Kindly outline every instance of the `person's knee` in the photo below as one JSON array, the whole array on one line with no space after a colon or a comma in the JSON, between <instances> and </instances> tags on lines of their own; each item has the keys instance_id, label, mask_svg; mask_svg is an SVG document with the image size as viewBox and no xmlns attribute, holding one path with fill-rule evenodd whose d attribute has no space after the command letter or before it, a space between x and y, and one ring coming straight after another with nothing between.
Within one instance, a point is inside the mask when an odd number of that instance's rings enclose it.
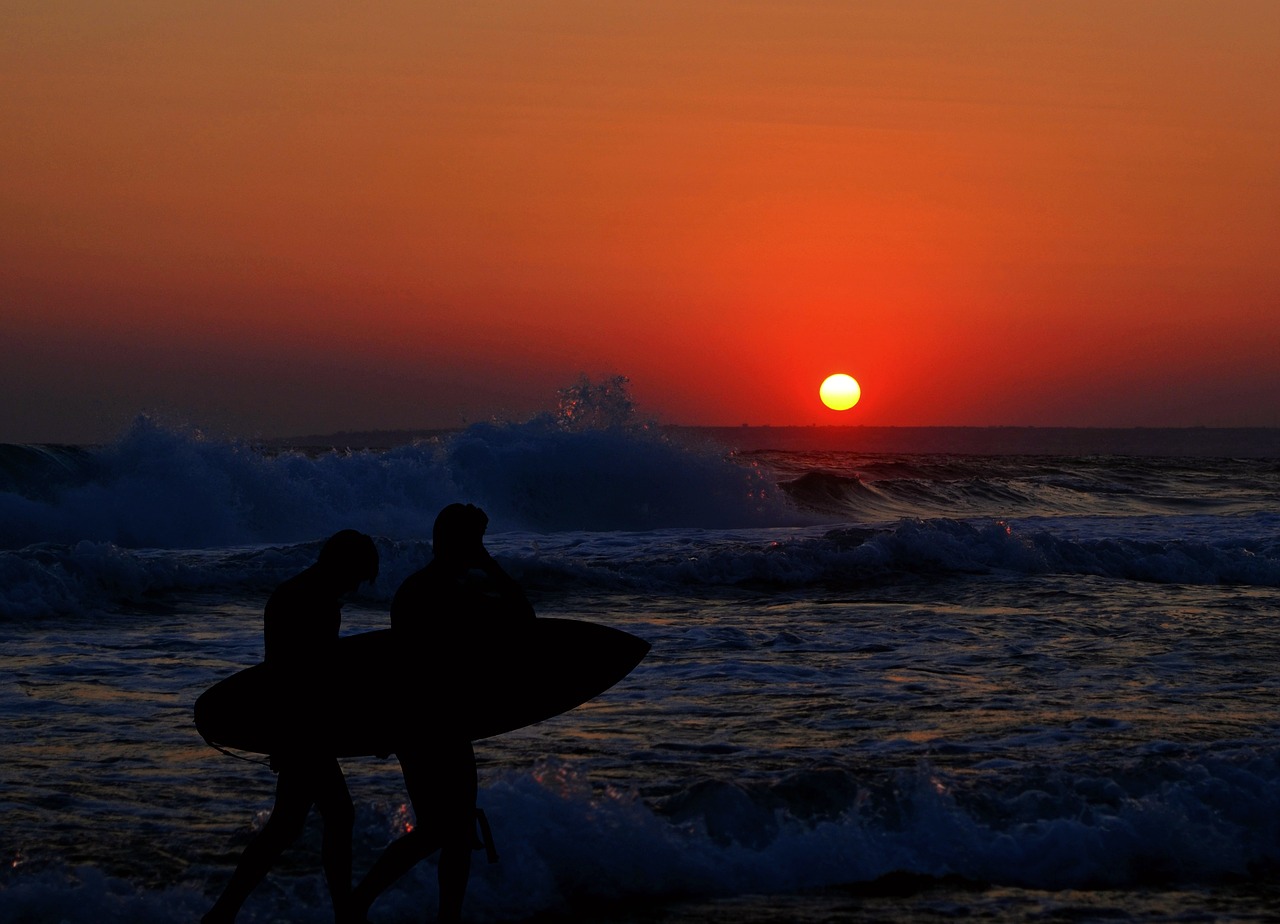
<instances>
[{"instance_id":1,"label":"person's knee","mask_svg":"<svg viewBox=\"0 0 1280 924\"><path fill-rule=\"evenodd\" d=\"M335 829L350 830L354 828L355 814L354 805L349 797L342 799L335 799L318 808L326 827Z\"/></svg>"},{"instance_id":2,"label":"person's knee","mask_svg":"<svg viewBox=\"0 0 1280 924\"><path fill-rule=\"evenodd\" d=\"M261 836L264 841L284 846L294 843L302 833L305 825L305 815L297 815L290 813L273 812L262 830Z\"/></svg>"},{"instance_id":3,"label":"person's knee","mask_svg":"<svg viewBox=\"0 0 1280 924\"><path fill-rule=\"evenodd\" d=\"M474 848L478 840L477 835L475 813L473 809L464 813L460 812L452 813L450 817L446 819L442 839L443 845L460 849L464 848L469 851Z\"/></svg>"},{"instance_id":4,"label":"person's knee","mask_svg":"<svg viewBox=\"0 0 1280 924\"><path fill-rule=\"evenodd\" d=\"M432 851L444 847L459 847L466 845L469 849L475 842L475 828L474 813L468 813L464 818L459 812L432 812L418 818L417 823L412 832L400 839L407 842L411 838L420 838L424 844L430 844Z\"/></svg>"},{"instance_id":5,"label":"person's knee","mask_svg":"<svg viewBox=\"0 0 1280 924\"><path fill-rule=\"evenodd\" d=\"M400 837L396 842L405 852L422 859L428 856L438 848L439 844L434 832L429 827L419 826Z\"/></svg>"}]
</instances>

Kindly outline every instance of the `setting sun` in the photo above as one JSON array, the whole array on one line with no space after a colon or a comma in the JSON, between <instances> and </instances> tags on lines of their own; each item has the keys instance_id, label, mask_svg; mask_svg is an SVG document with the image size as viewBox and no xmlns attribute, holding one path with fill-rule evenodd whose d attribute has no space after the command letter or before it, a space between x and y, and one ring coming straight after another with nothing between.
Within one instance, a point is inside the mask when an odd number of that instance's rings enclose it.
<instances>
[{"instance_id":1,"label":"setting sun","mask_svg":"<svg viewBox=\"0 0 1280 924\"><path fill-rule=\"evenodd\" d=\"M839 373L830 376L823 381L819 391L822 402L829 408L836 410L846 410L851 408L859 402L861 391L858 382L847 374Z\"/></svg>"}]
</instances>

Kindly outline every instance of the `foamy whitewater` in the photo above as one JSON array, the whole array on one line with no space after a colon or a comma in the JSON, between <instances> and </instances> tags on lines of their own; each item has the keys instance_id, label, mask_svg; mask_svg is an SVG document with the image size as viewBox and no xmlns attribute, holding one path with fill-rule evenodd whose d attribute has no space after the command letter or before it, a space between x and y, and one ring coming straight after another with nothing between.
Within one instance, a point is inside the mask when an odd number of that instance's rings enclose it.
<instances>
[{"instance_id":1,"label":"foamy whitewater","mask_svg":"<svg viewBox=\"0 0 1280 924\"><path fill-rule=\"evenodd\" d=\"M139 421L109 447L0 446L0 922L193 922L208 908L272 804L272 772L208 748L192 725L191 704L209 684L261 658L261 609L273 585L311 563L323 537L348 526L374 534L382 557L382 576L344 609L344 632L382 627L397 584L428 558L430 522L446 502L473 501L491 514L490 547L545 615L598 620L649 640L653 653L617 687L568 715L478 745L482 794L502 860L474 865L466 912L475 921L719 922L940 920L1260 921L1280 917L1280 472L1274 432L1242 437L1200 431L1117 454L1064 431L987 434L983 452L859 446L859 430L677 432L638 426L581 427L553 418L475 426L458 433L375 450L262 448ZM331 921L313 825L245 907L241 921ZM356 875L412 820L394 759L343 762L357 808ZM433 920L435 868L425 863L373 907L372 922Z\"/></svg>"}]
</instances>

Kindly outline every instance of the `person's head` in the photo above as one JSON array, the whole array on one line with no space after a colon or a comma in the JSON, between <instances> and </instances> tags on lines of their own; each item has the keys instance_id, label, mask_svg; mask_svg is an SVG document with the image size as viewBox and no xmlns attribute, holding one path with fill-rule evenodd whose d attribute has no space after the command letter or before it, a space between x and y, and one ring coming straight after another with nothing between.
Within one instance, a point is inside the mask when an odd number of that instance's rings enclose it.
<instances>
[{"instance_id":1,"label":"person's head","mask_svg":"<svg viewBox=\"0 0 1280 924\"><path fill-rule=\"evenodd\" d=\"M334 577L345 592L355 590L363 581L375 581L379 570L379 557L375 544L370 536L352 529L339 531L329 538L322 547L317 562L317 567Z\"/></svg>"},{"instance_id":2,"label":"person's head","mask_svg":"<svg viewBox=\"0 0 1280 924\"><path fill-rule=\"evenodd\" d=\"M483 538L488 522L488 516L476 505L455 503L444 507L436 518L433 529L433 552L435 556L466 562L472 560L483 547Z\"/></svg>"}]
</instances>

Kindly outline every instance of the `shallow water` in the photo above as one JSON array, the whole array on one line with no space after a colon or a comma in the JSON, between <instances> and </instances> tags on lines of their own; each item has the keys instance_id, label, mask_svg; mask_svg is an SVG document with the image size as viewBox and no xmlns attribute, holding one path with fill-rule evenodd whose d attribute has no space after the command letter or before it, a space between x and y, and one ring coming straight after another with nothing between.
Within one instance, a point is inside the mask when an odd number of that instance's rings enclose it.
<instances>
[{"instance_id":1,"label":"shallow water","mask_svg":"<svg viewBox=\"0 0 1280 924\"><path fill-rule=\"evenodd\" d=\"M652 655L619 687L576 712L477 746L504 863L478 871L469 906L477 919L504 920L554 913L576 920L874 920L882 913L906 920L976 914L992 920L1100 915L1114 905L1132 920L1247 920L1248 895L1269 903L1270 874L1245 887L1236 880L1277 857L1280 696L1275 678L1274 588L1134 587L1106 579L1060 581L990 576L918 582L913 591L688 595L598 594L544 604L543 615L573 615L623 627L653 642ZM135 888L160 918L208 897L270 804L272 777L264 768L217 754L198 740L189 705L206 685L257 657L259 613L250 604L187 605L169 613L3 627L12 677L0 688L6 853L11 886L82 865ZM393 762L345 761L361 822L357 866L368 863L407 816ZM308 920L324 918L313 833L252 905L249 921L306 896ZM433 892L428 870L404 887L373 920L406 920ZM866 885L904 871L917 878L887 896ZM347 615L350 630L378 625L381 613L359 606ZM725 897L688 903L682 893Z\"/></svg>"}]
</instances>

